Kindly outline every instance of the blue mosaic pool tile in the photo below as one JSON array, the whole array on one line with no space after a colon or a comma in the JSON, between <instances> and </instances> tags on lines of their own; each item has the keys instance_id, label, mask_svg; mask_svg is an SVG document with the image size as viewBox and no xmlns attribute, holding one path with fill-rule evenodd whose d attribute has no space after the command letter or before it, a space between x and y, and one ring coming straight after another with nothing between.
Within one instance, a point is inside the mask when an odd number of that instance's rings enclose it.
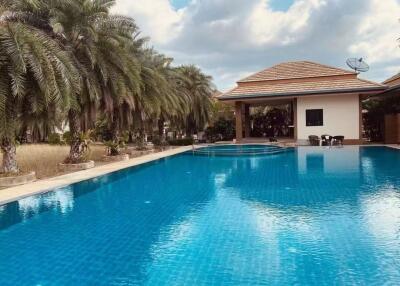
<instances>
[{"instance_id":1,"label":"blue mosaic pool tile","mask_svg":"<svg viewBox=\"0 0 400 286\"><path fill-rule=\"evenodd\" d=\"M400 152L388 148L370 147L366 148L346 147L341 149L302 148L280 154L259 156L198 156L188 153L78 184L39 196L31 197L0 207L0 285L281 285L400 285Z\"/></svg>"}]
</instances>

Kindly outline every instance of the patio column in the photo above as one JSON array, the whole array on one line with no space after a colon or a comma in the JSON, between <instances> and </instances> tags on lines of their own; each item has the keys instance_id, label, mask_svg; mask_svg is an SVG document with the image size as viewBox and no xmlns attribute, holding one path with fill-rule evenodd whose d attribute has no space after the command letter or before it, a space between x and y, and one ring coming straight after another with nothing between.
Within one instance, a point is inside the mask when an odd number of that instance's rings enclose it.
<instances>
[{"instance_id":1,"label":"patio column","mask_svg":"<svg viewBox=\"0 0 400 286\"><path fill-rule=\"evenodd\" d=\"M242 102L238 101L239 102L235 102L235 109L236 127L236 142L238 142L242 141L243 137L243 123L242 116L243 118L242 109Z\"/></svg>"},{"instance_id":2,"label":"patio column","mask_svg":"<svg viewBox=\"0 0 400 286\"><path fill-rule=\"evenodd\" d=\"M362 106L363 100L361 93L359 96L359 140L360 140L359 144L362 144L363 136L363 115L362 110L363 110Z\"/></svg>"},{"instance_id":3,"label":"patio column","mask_svg":"<svg viewBox=\"0 0 400 286\"><path fill-rule=\"evenodd\" d=\"M293 101L293 106L292 110L293 114L293 118L294 134L294 138L297 142L298 138L298 128L297 111L297 98L294 98Z\"/></svg>"},{"instance_id":4,"label":"patio column","mask_svg":"<svg viewBox=\"0 0 400 286\"><path fill-rule=\"evenodd\" d=\"M250 136L251 129L250 120L250 108L249 104L246 104L244 105L245 109L244 115L245 129L245 138L249 138Z\"/></svg>"}]
</instances>

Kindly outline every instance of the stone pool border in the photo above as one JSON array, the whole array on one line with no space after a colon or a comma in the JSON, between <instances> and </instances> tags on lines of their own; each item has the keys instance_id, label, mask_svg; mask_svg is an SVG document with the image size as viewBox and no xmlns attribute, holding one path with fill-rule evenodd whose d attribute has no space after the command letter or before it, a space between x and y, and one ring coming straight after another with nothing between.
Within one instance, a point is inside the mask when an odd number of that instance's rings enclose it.
<instances>
[{"instance_id":1,"label":"stone pool border","mask_svg":"<svg viewBox=\"0 0 400 286\"><path fill-rule=\"evenodd\" d=\"M193 149L193 146L187 146L183 147L180 147L162 152L154 153L131 159L127 161L122 161L99 166L94 168L75 172L55 177L36 181L28 184L12 187L0 190L0 206L23 198L52 191L52 190L97 177L135 166L136 166L160 159L179 154Z\"/></svg>"}]
</instances>

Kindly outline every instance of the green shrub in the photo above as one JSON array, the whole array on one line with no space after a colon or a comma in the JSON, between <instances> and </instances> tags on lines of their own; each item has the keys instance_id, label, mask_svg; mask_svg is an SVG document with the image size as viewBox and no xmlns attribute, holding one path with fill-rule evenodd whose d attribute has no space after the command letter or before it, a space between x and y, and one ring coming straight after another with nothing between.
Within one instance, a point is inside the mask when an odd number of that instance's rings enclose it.
<instances>
[{"instance_id":1,"label":"green shrub","mask_svg":"<svg viewBox=\"0 0 400 286\"><path fill-rule=\"evenodd\" d=\"M71 133L70 131L66 131L62 136L63 141L67 144L70 145L71 143L71 138L72 140Z\"/></svg>"},{"instance_id":2,"label":"green shrub","mask_svg":"<svg viewBox=\"0 0 400 286\"><path fill-rule=\"evenodd\" d=\"M162 141L160 137L156 137L156 136L150 141L152 142L154 146L159 146L161 145L161 141Z\"/></svg>"},{"instance_id":3,"label":"green shrub","mask_svg":"<svg viewBox=\"0 0 400 286\"><path fill-rule=\"evenodd\" d=\"M103 114L95 123L95 125L93 131L93 135L95 138L94 142L95 141L109 141L113 140L113 135L109 127L109 123L108 118L104 115Z\"/></svg>"},{"instance_id":4,"label":"green shrub","mask_svg":"<svg viewBox=\"0 0 400 286\"><path fill-rule=\"evenodd\" d=\"M168 142L165 140L161 140L163 139L159 136L154 136L151 142L152 142L154 146L159 147L163 147L168 146Z\"/></svg>"},{"instance_id":5,"label":"green shrub","mask_svg":"<svg viewBox=\"0 0 400 286\"><path fill-rule=\"evenodd\" d=\"M125 131L121 132L121 133L119 137L120 141L121 141L125 144L128 144L129 142L129 137L130 133L129 135L130 132L128 131Z\"/></svg>"},{"instance_id":6,"label":"green shrub","mask_svg":"<svg viewBox=\"0 0 400 286\"><path fill-rule=\"evenodd\" d=\"M61 145L63 144L63 140L61 139L61 135L57 133L53 133L48 136L48 143L51 145Z\"/></svg>"},{"instance_id":7,"label":"green shrub","mask_svg":"<svg viewBox=\"0 0 400 286\"><path fill-rule=\"evenodd\" d=\"M186 137L186 138L170 140L168 141L169 145L176 146L186 146L193 145L194 143L194 139L190 137Z\"/></svg>"},{"instance_id":8,"label":"green shrub","mask_svg":"<svg viewBox=\"0 0 400 286\"><path fill-rule=\"evenodd\" d=\"M227 120L223 118L220 118L220 119L216 121L213 125L213 126L208 127L205 131L205 136L206 134L207 141L212 142L212 143L218 141L227 140L225 141L232 140L235 136L235 125L234 120Z\"/></svg>"},{"instance_id":9,"label":"green shrub","mask_svg":"<svg viewBox=\"0 0 400 286\"><path fill-rule=\"evenodd\" d=\"M126 146L124 141L123 140L119 140L117 141L105 141L104 143L106 147L106 151L108 156L116 156L121 154L121 148L123 148Z\"/></svg>"}]
</instances>

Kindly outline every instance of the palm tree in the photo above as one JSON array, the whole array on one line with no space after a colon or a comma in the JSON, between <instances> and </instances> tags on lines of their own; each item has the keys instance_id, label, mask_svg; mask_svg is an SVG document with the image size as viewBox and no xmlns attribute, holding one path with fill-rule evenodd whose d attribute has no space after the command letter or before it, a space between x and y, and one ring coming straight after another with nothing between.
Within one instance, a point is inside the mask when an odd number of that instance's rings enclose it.
<instances>
[{"instance_id":1,"label":"palm tree","mask_svg":"<svg viewBox=\"0 0 400 286\"><path fill-rule=\"evenodd\" d=\"M125 109L132 109L134 105L134 96L139 96L139 66L127 51L132 41L132 34L138 29L131 18L115 15L110 15L110 9L116 2L112 0L73 0L63 1L59 0L54 2L51 8L51 21L53 29L64 39L66 49L71 51L82 77L82 87L81 92L76 98L68 113L68 120L72 138L70 153L65 162L76 163L81 162L84 155L84 147L81 139L82 121L86 117L87 126L95 121L97 108L101 105L104 111L108 114L114 130L119 130L120 118L123 114L128 114Z\"/></svg>"},{"instance_id":2,"label":"palm tree","mask_svg":"<svg viewBox=\"0 0 400 286\"><path fill-rule=\"evenodd\" d=\"M18 173L19 169L16 160L16 146L15 138L18 126L22 115L27 113L40 112L48 109L52 106L68 106L72 95L79 89L79 77L76 69L68 53L63 50L54 39L30 23L35 21L33 14L27 14L22 10L14 10L18 1L1 1L0 6L0 107L0 141L3 158L1 171L5 173ZM27 16L32 17L27 21Z\"/></svg>"},{"instance_id":3,"label":"palm tree","mask_svg":"<svg viewBox=\"0 0 400 286\"><path fill-rule=\"evenodd\" d=\"M212 83L212 78L204 74L200 69L193 65L189 65L185 66L178 67L178 72L180 73L183 80L180 87L185 90L185 94L189 95L190 100L189 111L185 121L186 133L191 136L197 131L203 130L210 119L212 108L212 94L215 89Z\"/></svg>"},{"instance_id":4,"label":"palm tree","mask_svg":"<svg viewBox=\"0 0 400 286\"><path fill-rule=\"evenodd\" d=\"M140 133L144 132L143 129L145 120L151 121L151 123L157 123L161 140L164 141L165 137L163 131L165 121L173 118L181 114L188 112L187 101L180 93L180 91L177 87L177 76L176 69L171 67L172 59L158 53L152 49L141 49L139 57L141 64L142 96L138 104L140 108L136 111L139 129Z\"/></svg>"},{"instance_id":5,"label":"palm tree","mask_svg":"<svg viewBox=\"0 0 400 286\"><path fill-rule=\"evenodd\" d=\"M144 126L149 122L158 122L161 130L166 120L187 129L188 135L203 128L209 119L212 88L211 79L194 66L171 67L172 59L145 47L146 39L138 37L139 31L132 18L109 14L115 0L0 0L2 11L1 23L16 27L22 33L26 28L34 31L28 36L25 32L18 36L16 32L2 28L5 35L15 42L17 53L7 48L9 42L0 38L0 48L5 47L0 54L0 64L7 76L1 80L9 82L15 90L4 91L22 95L9 104L19 112L12 112L12 116L17 116L25 128L30 125L44 131L49 130L59 121L59 114L67 114L72 139L70 153L65 162L78 163L84 159L85 148L81 133L94 126L99 108L106 117L113 134L114 141L118 140L119 132L130 128L135 124L144 135ZM18 63L18 52L22 58L33 52L37 58L24 59L23 67ZM43 43L33 45L30 41L40 37ZM10 73L7 64L15 66L15 73ZM35 62L39 69L29 64L28 60ZM24 91L19 90L19 86L24 86ZM47 60L38 57L43 56L47 55ZM42 71L43 77L36 77ZM63 101L63 106L58 104Z\"/></svg>"}]
</instances>

